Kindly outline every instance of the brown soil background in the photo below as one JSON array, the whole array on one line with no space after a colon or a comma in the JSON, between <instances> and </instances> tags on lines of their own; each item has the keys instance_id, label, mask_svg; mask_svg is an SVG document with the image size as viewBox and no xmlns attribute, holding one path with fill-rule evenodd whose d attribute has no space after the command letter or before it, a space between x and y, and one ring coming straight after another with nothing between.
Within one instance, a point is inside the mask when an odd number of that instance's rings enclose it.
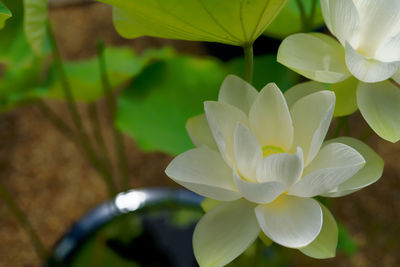
<instances>
[{"instance_id":1,"label":"brown soil background","mask_svg":"<svg viewBox=\"0 0 400 267\"><path fill-rule=\"evenodd\" d=\"M43 117L35 106L28 106L0 116L0 176L40 235L46 247L50 249L70 226L89 210L107 199L106 189L101 179L71 142L62 135ZM383 266L387 267L400 266L400 180L398 176L400 172L400 145L386 142L373 135L368 142L385 160L385 171L382 179L374 185L349 196L332 200L332 210L337 220L347 227L358 244L359 250L355 256L348 257L340 253L335 259L318 261L310 259L295 251L290 253L295 266L349 266L364 267ZM179 52L203 55L202 44L145 38L129 41L118 36L112 25L110 8L102 4L89 4L52 9L51 16L64 58L71 59L87 58L95 53L95 41L101 37L107 44L118 45L129 45L139 52L149 47L159 47L167 44L174 46ZM40 262L35 253L25 233L6 207L0 202L0 266L40 266ZM164 169L172 157L161 153L145 153L139 150L130 138L125 137L132 188L155 186L177 186L164 175ZM352 135L358 137L366 126L360 115L356 114L351 117ZM105 111L102 123L105 130L106 143L113 149L110 127ZM59 114L64 117L68 117L65 105L52 100L49 104ZM86 112L85 105L80 105L82 115ZM89 127L88 119L84 117L85 126ZM105 103L99 102L101 108Z\"/></svg>"}]
</instances>

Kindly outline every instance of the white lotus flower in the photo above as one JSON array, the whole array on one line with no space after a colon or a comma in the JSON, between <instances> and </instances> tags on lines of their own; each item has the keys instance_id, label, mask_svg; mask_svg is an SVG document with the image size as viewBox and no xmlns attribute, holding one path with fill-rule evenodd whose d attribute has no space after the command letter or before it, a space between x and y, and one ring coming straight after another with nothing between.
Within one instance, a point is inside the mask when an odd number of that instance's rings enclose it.
<instances>
[{"instance_id":1,"label":"white lotus flower","mask_svg":"<svg viewBox=\"0 0 400 267\"><path fill-rule=\"evenodd\" d=\"M396 0L321 0L323 15L328 28L338 41L322 33L295 34L285 39L280 46L278 54L278 61L288 67L308 78L317 81L327 83L335 83L350 80L337 86L348 93L347 98L358 98L354 108L344 111L339 111L337 115L345 115L357 109L357 105L367 122L375 132L383 138L392 142L400 140L400 89L386 80L394 76L400 65L400 1ZM361 82L351 82L353 76ZM340 109L343 102L338 100L337 104ZM355 91L352 87L358 87Z\"/></svg>"},{"instance_id":2,"label":"white lotus flower","mask_svg":"<svg viewBox=\"0 0 400 267\"><path fill-rule=\"evenodd\" d=\"M188 120L187 129L192 140L197 147L178 156L167 167L166 174L176 182L201 195L222 202L207 213L200 221L195 230L193 239L194 251L200 266L222 266L230 262L248 248L262 231L273 241L287 247L298 248L305 254L319 258L332 257L335 253L337 238L337 226L330 212L312 197L319 195L340 196L357 190L372 182L370 164L364 164L375 155L367 146L354 139L340 139L323 144L333 114L335 99L334 93L327 91L320 91L301 98L289 108L284 97L278 87L273 83L266 85L259 94L250 84L234 76L228 76L223 83L219 95L218 102L211 101L205 102L205 114ZM378 179L381 174L375 171L373 179ZM381 171L382 166L371 166Z\"/></svg>"}]
</instances>

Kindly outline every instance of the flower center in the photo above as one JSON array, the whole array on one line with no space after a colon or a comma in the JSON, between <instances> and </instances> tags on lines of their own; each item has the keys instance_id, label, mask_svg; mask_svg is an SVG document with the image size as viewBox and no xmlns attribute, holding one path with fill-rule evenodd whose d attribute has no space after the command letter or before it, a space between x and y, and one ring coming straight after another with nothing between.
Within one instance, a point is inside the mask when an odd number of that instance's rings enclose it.
<instances>
[{"instance_id":1,"label":"flower center","mask_svg":"<svg viewBox=\"0 0 400 267\"><path fill-rule=\"evenodd\" d=\"M262 148L263 154L263 156L264 158L269 156L273 154L285 153L285 151L279 147L273 146L265 146Z\"/></svg>"},{"instance_id":2,"label":"flower center","mask_svg":"<svg viewBox=\"0 0 400 267\"><path fill-rule=\"evenodd\" d=\"M373 59L373 57L375 53L375 51L371 51L361 48L360 48L356 50L358 53L362 55L368 59Z\"/></svg>"}]
</instances>

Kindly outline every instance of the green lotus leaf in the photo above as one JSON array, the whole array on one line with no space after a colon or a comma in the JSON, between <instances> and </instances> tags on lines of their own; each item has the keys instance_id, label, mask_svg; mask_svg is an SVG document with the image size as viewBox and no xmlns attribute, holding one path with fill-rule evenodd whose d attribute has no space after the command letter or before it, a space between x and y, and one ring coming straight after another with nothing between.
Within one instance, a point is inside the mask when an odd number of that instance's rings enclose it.
<instances>
[{"instance_id":1,"label":"green lotus leaf","mask_svg":"<svg viewBox=\"0 0 400 267\"><path fill-rule=\"evenodd\" d=\"M40 98L46 94L48 89L44 86L44 82L41 78L41 72L42 66L39 61L35 61L30 64L16 68L6 68L2 76L0 83L0 112L8 111L19 106L30 103Z\"/></svg>"},{"instance_id":2,"label":"green lotus leaf","mask_svg":"<svg viewBox=\"0 0 400 267\"><path fill-rule=\"evenodd\" d=\"M0 29L2 29L5 25L6 20L10 18L12 15L10 10L1 2L0 3Z\"/></svg>"},{"instance_id":3,"label":"green lotus leaf","mask_svg":"<svg viewBox=\"0 0 400 267\"><path fill-rule=\"evenodd\" d=\"M22 1L8 0L2 0L2 2L11 12L13 16L7 20L7 26L1 29L0 33L1 37L0 48L0 63L4 64L8 67L19 68L23 67L24 69L27 65L31 64L35 56L30 46L27 41L24 33L23 22L23 5Z\"/></svg>"},{"instance_id":4,"label":"green lotus leaf","mask_svg":"<svg viewBox=\"0 0 400 267\"><path fill-rule=\"evenodd\" d=\"M203 113L203 101L217 98L219 87L227 72L217 62L209 59L199 59L182 56L176 56L168 59L155 61L144 70L141 74L137 76L132 84L119 98L119 105L117 117L117 126L124 132L134 138L138 145L145 151L152 151L156 150L176 154L193 147L185 128L186 121L193 116Z\"/></svg>"},{"instance_id":5,"label":"green lotus leaf","mask_svg":"<svg viewBox=\"0 0 400 267\"><path fill-rule=\"evenodd\" d=\"M117 119L117 125L124 132L134 138L139 147L146 151L161 151L173 154L178 154L194 147L185 128L187 120L194 116L204 113L203 101L208 100L216 100L222 82L228 74L243 75L243 59L235 59L225 64L215 59L201 59L185 56L170 56L154 62L135 78L132 84L119 98L119 109ZM254 77L254 84L258 90L269 82L276 81L281 88L288 88L298 81L298 75L278 64L272 54L255 58L256 71Z\"/></svg>"},{"instance_id":6,"label":"green lotus leaf","mask_svg":"<svg viewBox=\"0 0 400 267\"><path fill-rule=\"evenodd\" d=\"M46 50L48 43L47 25L48 17L48 0L24 0L24 29L26 37L33 51L39 56L43 55Z\"/></svg>"},{"instance_id":7,"label":"green lotus leaf","mask_svg":"<svg viewBox=\"0 0 400 267\"><path fill-rule=\"evenodd\" d=\"M264 32L267 27L273 20L284 6L288 0L249 0L245 1L241 0L166 0L162 1L156 0L98 0L114 6L114 23L117 30L123 37L130 38L134 38L142 36L149 36L173 39L178 39L196 41L205 41L216 42L240 46L245 46L253 43L255 39Z\"/></svg>"},{"instance_id":8,"label":"green lotus leaf","mask_svg":"<svg viewBox=\"0 0 400 267\"><path fill-rule=\"evenodd\" d=\"M48 20L47 14L48 12L48 0L24 0L24 28L26 37L33 51L39 56L43 55L48 47L47 20Z\"/></svg>"}]
</instances>

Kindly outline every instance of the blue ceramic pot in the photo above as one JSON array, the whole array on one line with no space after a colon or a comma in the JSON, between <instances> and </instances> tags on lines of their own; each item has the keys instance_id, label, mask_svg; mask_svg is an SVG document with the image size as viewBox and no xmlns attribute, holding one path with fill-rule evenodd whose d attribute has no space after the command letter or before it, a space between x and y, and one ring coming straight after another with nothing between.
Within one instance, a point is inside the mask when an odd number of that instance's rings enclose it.
<instances>
[{"instance_id":1,"label":"blue ceramic pot","mask_svg":"<svg viewBox=\"0 0 400 267\"><path fill-rule=\"evenodd\" d=\"M189 267L197 265L193 255L192 246L192 236L195 225L203 213L200 206L203 197L186 190L180 189L152 188L148 189L133 190L119 194L113 199L100 205L86 214L76 223L71 228L56 245L51 258L46 265L50 267L55 266L93 266L100 267L105 266L120 267L131 266L135 267L140 266L148 267L157 266Z\"/></svg>"}]
</instances>

